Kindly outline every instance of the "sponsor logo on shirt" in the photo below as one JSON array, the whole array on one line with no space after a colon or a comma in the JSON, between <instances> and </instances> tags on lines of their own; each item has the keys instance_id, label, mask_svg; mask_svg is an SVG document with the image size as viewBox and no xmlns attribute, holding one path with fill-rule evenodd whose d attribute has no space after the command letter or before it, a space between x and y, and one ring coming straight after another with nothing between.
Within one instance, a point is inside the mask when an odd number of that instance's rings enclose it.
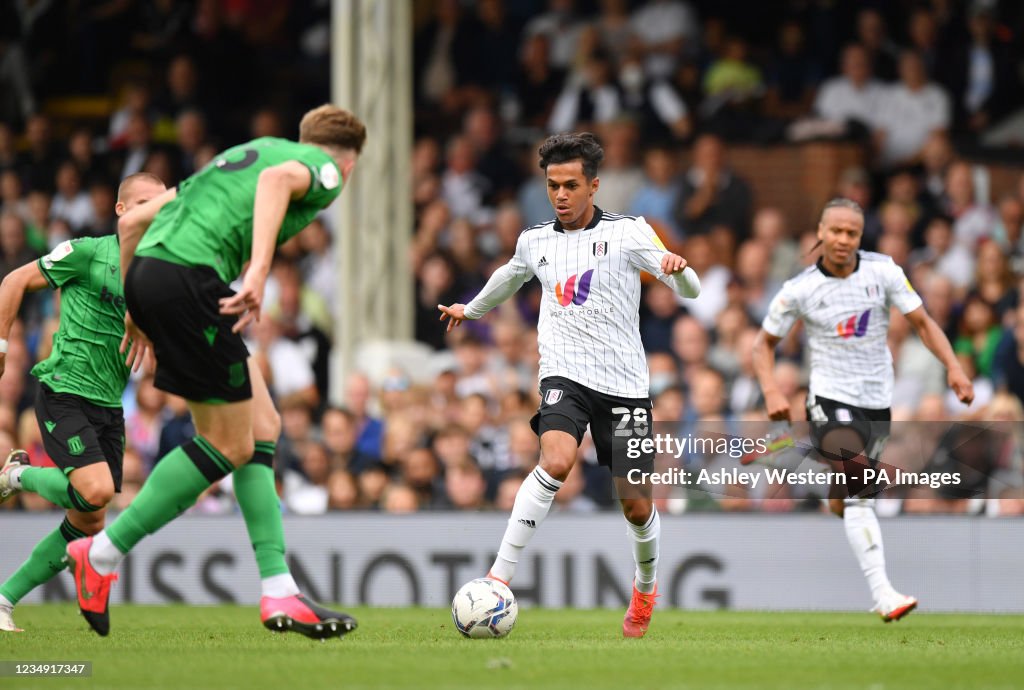
<instances>
[{"instance_id":1,"label":"sponsor logo on shirt","mask_svg":"<svg viewBox=\"0 0 1024 690\"><path fill-rule=\"evenodd\" d=\"M866 333L868 328L871 310L867 310L858 316L855 314L837 324L837 332L840 337L847 339L852 336L858 338L863 337Z\"/></svg>"},{"instance_id":2,"label":"sponsor logo on shirt","mask_svg":"<svg viewBox=\"0 0 1024 690\"><path fill-rule=\"evenodd\" d=\"M591 280L595 269L591 269L582 274L577 284L577 275L571 276L565 283L564 290L561 282L557 282L555 286L555 296L561 306L566 307L572 304L579 306L584 304L589 297Z\"/></svg>"}]
</instances>

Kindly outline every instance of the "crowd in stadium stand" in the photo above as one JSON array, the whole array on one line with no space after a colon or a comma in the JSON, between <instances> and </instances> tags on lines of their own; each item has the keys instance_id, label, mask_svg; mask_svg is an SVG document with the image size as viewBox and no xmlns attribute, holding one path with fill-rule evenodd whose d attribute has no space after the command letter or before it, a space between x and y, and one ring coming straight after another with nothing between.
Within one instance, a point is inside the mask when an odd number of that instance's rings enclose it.
<instances>
[{"instance_id":1,"label":"crowd in stadium stand","mask_svg":"<svg viewBox=\"0 0 1024 690\"><path fill-rule=\"evenodd\" d=\"M513 251L520 230L553 217L535 148L551 132L587 129L599 134L606 152L597 204L610 210L644 216L701 276L703 295L683 304L657 280L645 285L640 327L649 360L656 419L683 433L701 421L741 422L762 419L762 401L751 364L752 343L770 300L783 281L816 259L811 225L755 200L750 182L729 166L729 147L835 139L863 146L865 165L843 169L833 189L866 208L864 248L889 254L903 267L974 380L977 399L968 411L946 390L945 373L898 315L889 335L897 372L893 413L895 421L1024 420L1024 174L1014 192L991 199L982 156L1024 146L1024 99L1020 99L1024 12L1014 2L781 3L600 0L436 2L416 2L414 204L409 261L416 279L415 338L437 351L429 385L403 371L352 373L344 383L344 399L328 406L328 358L335 310L331 244L336 232L328 213L280 250L268 289L266 318L247 335L283 417L276 463L285 510L302 515L362 508L398 513L429 509L509 509L520 483L540 452L529 421L537 405L536 319L541 291L535 280L487 318L445 335L436 305L468 301ZM113 233L117 181L143 169L173 185L208 162L218 150L256 136L293 136L295 114L328 98L329 3L128 0L118 3L19 3L0 9L0 276L45 253L65 239ZM48 354L60 305L46 290L24 302L0 384L0 448L25 446L36 463L47 463L32 408L36 383L26 372ZM1024 514L1023 446L1012 438L973 461L971 493L922 488L897 494L891 511ZM120 506L127 505L157 458L193 432L184 403L155 389L149 375L135 378L124 399L129 441ZM821 510L819 500L796 491L773 499L733 486L722 496L678 490L658 496L664 510ZM594 511L612 505L609 480L586 441L578 465L554 499L564 511ZM800 411L806 382L799 331L783 342L778 377ZM229 478L192 509L213 514L235 511ZM67 112L84 95L114 99L107 108ZM26 492L13 509L47 510L47 502Z\"/></svg>"}]
</instances>

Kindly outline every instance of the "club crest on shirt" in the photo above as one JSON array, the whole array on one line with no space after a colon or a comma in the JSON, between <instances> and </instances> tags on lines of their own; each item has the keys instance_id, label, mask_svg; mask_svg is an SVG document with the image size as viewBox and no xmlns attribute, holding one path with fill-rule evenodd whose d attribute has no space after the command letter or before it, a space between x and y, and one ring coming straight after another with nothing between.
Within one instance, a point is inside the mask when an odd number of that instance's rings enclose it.
<instances>
[{"instance_id":1,"label":"club crest on shirt","mask_svg":"<svg viewBox=\"0 0 1024 690\"><path fill-rule=\"evenodd\" d=\"M865 287L866 293L869 298L874 298L880 295L880 287L877 285L870 285Z\"/></svg>"},{"instance_id":2,"label":"club crest on shirt","mask_svg":"<svg viewBox=\"0 0 1024 690\"><path fill-rule=\"evenodd\" d=\"M554 405L562 399L563 393L562 389L551 389L546 392L545 398L545 402L550 405Z\"/></svg>"},{"instance_id":3,"label":"club crest on shirt","mask_svg":"<svg viewBox=\"0 0 1024 690\"><path fill-rule=\"evenodd\" d=\"M607 253L607 241L597 241L592 244L593 255L597 257L604 257Z\"/></svg>"}]
</instances>

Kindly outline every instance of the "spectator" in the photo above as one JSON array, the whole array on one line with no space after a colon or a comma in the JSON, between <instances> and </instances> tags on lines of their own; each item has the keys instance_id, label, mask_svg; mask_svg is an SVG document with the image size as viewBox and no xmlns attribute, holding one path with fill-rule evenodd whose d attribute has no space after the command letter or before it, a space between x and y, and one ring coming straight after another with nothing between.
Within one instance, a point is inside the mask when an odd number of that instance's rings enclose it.
<instances>
[{"instance_id":1,"label":"spectator","mask_svg":"<svg viewBox=\"0 0 1024 690\"><path fill-rule=\"evenodd\" d=\"M610 55L602 49L597 49L586 60L581 78L577 80L569 79L555 103L547 127L549 132L558 133L579 130L593 129L597 125L610 122L619 116L623 109L621 95L613 77L614 73Z\"/></svg>"},{"instance_id":2,"label":"spectator","mask_svg":"<svg viewBox=\"0 0 1024 690\"><path fill-rule=\"evenodd\" d=\"M680 246L684 237L675 222L673 212L679 192L679 186L676 176L678 167L676 154L667 145L654 145L646 150L643 157L644 180L628 207L629 214L643 217L659 231L659 235L669 246Z\"/></svg>"},{"instance_id":3,"label":"spectator","mask_svg":"<svg viewBox=\"0 0 1024 690\"><path fill-rule=\"evenodd\" d=\"M667 77L673 73L678 56L693 51L698 33L698 22L697 17L691 5L683 0L651 0L635 11L631 18L633 34L640 45L640 51L645 57L645 72L654 77Z\"/></svg>"},{"instance_id":4,"label":"spectator","mask_svg":"<svg viewBox=\"0 0 1024 690\"><path fill-rule=\"evenodd\" d=\"M727 168L723 143L716 135L706 134L699 137L694 144L693 164L682 178L679 197L675 210L675 221L685 237L709 233L714 225L724 225L739 238L747 237L752 200L750 188L746 181Z\"/></svg>"},{"instance_id":5,"label":"spectator","mask_svg":"<svg viewBox=\"0 0 1024 690\"><path fill-rule=\"evenodd\" d=\"M622 213L628 209L632 200L644 185L643 173L636 163L634 155L637 146L639 133L635 124L628 121L616 121L601 127L600 132L605 155L600 174L601 186L597 193L596 203L605 210L615 213Z\"/></svg>"},{"instance_id":6,"label":"spectator","mask_svg":"<svg viewBox=\"0 0 1024 690\"><path fill-rule=\"evenodd\" d=\"M344 392L344 404L347 410L354 415L357 426L357 435L356 447L359 452L375 457L381 457L384 425L382 420L371 413L370 409L373 392L370 380L364 373L357 371L350 374L346 380Z\"/></svg>"},{"instance_id":7,"label":"spectator","mask_svg":"<svg viewBox=\"0 0 1024 690\"><path fill-rule=\"evenodd\" d=\"M324 412L321 422L322 430L322 442L327 453L330 466L333 470L342 469L356 475L380 462L379 458L365 453L357 448L359 429L357 416L347 409L331 407Z\"/></svg>"},{"instance_id":8,"label":"spectator","mask_svg":"<svg viewBox=\"0 0 1024 690\"><path fill-rule=\"evenodd\" d=\"M814 99L816 88L822 76L820 66L810 53L806 50L804 30L799 22L791 20L783 23L779 31L777 53L768 72L765 111L767 116L789 119L794 119L807 113Z\"/></svg>"},{"instance_id":9,"label":"spectator","mask_svg":"<svg viewBox=\"0 0 1024 690\"><path fill-rule=\"evenodd\" d=\"M185 109L176 117L176 139L177 147L180 153L176 167L182 177L188 177L196 171L195 165L196 157L207 136L207 129L206 118L198 109Z\"/></svg>"},{"instance_id":10,"label":"spectator","mask_svg":"<svg viewBox=\"0 0 1024 690\"><path fill-rule=\"evenodd\" d=\"M548 10L536 16L527 23L522 33L524 41L529 41L535 36L542 35L548 40L550 64L557 69L566 70L570 67L575 56L585 24L577 19L575 11L575 0L548 0Z\"/></svg>"},{"instance_id":11,"label":"spectator","mask_svg":"<svg viewBox=\"0 0 1024 690\"><path fill-rule=\"evenodd\" d=\"M485 498L486 484L480 468L470 463L461 463L446 469L444 486L451 508L459 510L481 510L485 505Z\"/></svg>"},{"instance_id":12,"label":"spectator","mask_svg":"<svg viewBox=\"0 0 1024 690\"><path fill-rule=\"evenodd\" d=\"M958 357L967 359L974 363L978 374L987 378L991 376L995 352L1001 339L1002 333L993 307L976 293L968 296L962 311L957 337L953 343L954 349Z\"/></svg>"},{"instance_id":13,"label":"spectator","mask_svg":"<svg viewBox=\"0 0 1024 690\"><path fill-rule=\"evenodd\" d=\"M360 499L358 485L355 478L350 472L343 470L333 470L330 474L327 481L328 497L328 509L333 510L352 510L358 508Z\"/></svg>"},{"instance_id":14,"label":"spectator","mask_svg":"<svg viewBox=\"0 0 1024 690\"><path fill-rule=\"evenodd\" d=\"M773 207L760 208L755 214L752 223L752 237L767 248L770 257L769 280L780 284L794 275L799 267L799 250L796 242L792 237L785 217L781 210Z\"/></svg>"},{"instance_id":15,"label":"spectator","mask_svg":"<svg viewBox=\"0 0 1024 690\"><path fill-rule=\"evenodd\" d=\"M45 115L35 114L27 120L25 135L29 148L18 157L18 169L29 190L38 189L48 191L53 190L60 158L57 148L53 142L50 121Z\"/></svg>"},{"instance_id":16,"label":"spectator","mask_svg":"<svg viewBox=\"0 0 1024 690\"><path fill-rule=\"evenodd\" d=\"M761 95L764 86L760 70L753 64L748 61L748 47L746 42L738 36L732 36L726 40L722 56L711 64L704 77L704 91L707 97L716 103L742 105Z\"/></svg>"},{"instance_id":17,"label":"spectator","mask_svg":"<svg viewBox=\"0 0 1024 690\"><path fill-rule=\"evenodd\" d=\"M4 212L0 216L0 279L15 269L34 260L36 256L27 245L25 224L16 214Z\"/></svg>"},{"instance_id":18,"label":"spectator","mask_svg":"<svg viewBox=\"0 0 1024 690\"><path fill-rule=\"evenodd\" d=\"M671 351L673 323L681 310L673 290L659 281L655 281L648 284L645 288L641 317L640 332L645 351L649 354L667 352Z\"/></svg>"},{"instance_id":19,"label":"spectator","mask_svg":"<svg viewBox=\"0 0 1024 690\"><path fill-rule=\"evenodd\" d=\"M859 12L856 19L856 31L857 41L866 48L874 73L884 81L891 81L897 77L897 62L899 58L899 47L889 38L885 21L880 13L874 9L866 8Z\"/></svg>"},{"instance_id":20,"label":"spectator","mask_svg":"<svg viewBox=\"0 0 1024 690\"><path fill-rule=\"evenodd\" d=\"M951 221L946 216L937 216L928 223L924 234L925 246L913 251L910 259L912 274L917 272L916 266L927 266L932 273L944 276L958 292L963 293L973 283L973 256L964 244L954 242ZM933 311L929 304L929 312Z\"/></svg>"},{"instance_id":21,"label":"spectator","mask_svg":"<svg viewBox=\"0 0 1024 690\"><path fill-rule=\"evenodd\" d=\"M828 120L845 123L849 127L864 133L870 132L876 123L881 103L884 97L884 87L872 77L870 59L867 51L861 44L849 44L843 50L841 62L841 75L830 78L822 86L813 105L817 115Z\"/></svg>"},{"instance_id":22,"label":"spectator","mask_svg":"<svg viewBox=\"0 0 1024 690\"><path fill-rule=\"evenodd\" d=\"M621 91L623 108L628 117L637 122L642 140L647 143L686 140L692 132L693 124L683 95L671 80L664 78L650 79L644 72L639 60L634 58L623 61L618 74L618 86Z\"/></svg>"},{"instance_id":23,"label":"spectator","mask_svg":"<svg viewBox=\"0 0 1024 690\"><path fill-rule=\"evenodd\" d=\"M997 123L1020 102L1016 97L1021 83L1015 73L1013 51L1009 43L997 37L991 7L975 1L970 7L968 24L969 40L955 48L944 75L952 95L956 127L957 131L970 136L976 136Z\"/></svg>"},{"instance_id":24,"label":"spectator","mask_svg":"<svg viewBox=\"0 0 1024 690\"><path fill-rule=\"evenodd\" d=\"M117 196L115 189L104 180L96 179L91 184L89 190L89 198L92 210L93 219L90 225L81 229L80 235L96 237L114 234L117 232L117 217L114 212Z\"/></svg>"},{"instance_id":25,"label":"spectator","mask_svg":"<svg viewBox=\"0 0 1024 690\"><path fill-rule=\"evenodd\" d=\"M875 136L881 162L887 166L918 162L925 144L932 133L949 129L951 122L951 108L948 95L942 87L929 81L921 56L913 51L904 51L899 60L900 82L887 89L880 105Z\"/></svg>"},{"instance_id":26,"label":"spectator","mask_svg":"<svg viewBox=\"0 0 1024 690\"><path fill-rule=\"evenodd\" d=\"M447 166L442 176L442 197L454 217L467 219L475 223L484 222L486 213L484 203L492 191L492 183L477 171L477 156L471 141L466 136L456 136L449 141L447 149Z\"/></svg>"},{"instance_id":27,"label":"spectator","mask_svg":"<svg viewBox=\"0 0 1024 690\"><path fill-rule=\"evenodd\" d=\"M555 103L562 89L565 79L565 71L554 67L550 60L550 39L542 34L536 34L525 39L520 55L520 62L515 79L515 92L522 125L537 128L546 126Z\"/></svg>"},{"instance_id":28,"label":"spectator","mask_svg":"<svg viewBox=\"0 0 1024 690\"><path fill-rule=\"evenodd\" d=\"M522 178L517 165L506 151L501 135L500 123L495 112L487 106L475 106L465 117L463 132L475 152L476 172L488 180L489 192L485 200L488 206L493 206L512 197ZM489 0L493 5L495 0Z\"/></svg>"},{"instance_id":29,"label":"spectator","mask_svg":"<svg viewBox=\"0 0 1024 690\"><path fill-rule=\"evenodd\" d=\"M135 387L135 410L126 420L127 445L136 451L144 469L148 473L154 465L159 449L161 429L163 425L162 413L167 395L155 387L152 375L146 375L138 381Z\"/></svg>"},{"instance_id":30,"label":"spectator","mask_svg":"<svg viewBox=\"0 0 1024 690\"><path fill-rule=\"evenodd\" d=\"M973 170L969 163L960 161L948 166L946 177L945 194L941 202L943 211L953 218L954 240L973 252L981 241L988 238L995 225L995 214L987 204L979 203L976 197Z\"/></svg>"}]
</instances>

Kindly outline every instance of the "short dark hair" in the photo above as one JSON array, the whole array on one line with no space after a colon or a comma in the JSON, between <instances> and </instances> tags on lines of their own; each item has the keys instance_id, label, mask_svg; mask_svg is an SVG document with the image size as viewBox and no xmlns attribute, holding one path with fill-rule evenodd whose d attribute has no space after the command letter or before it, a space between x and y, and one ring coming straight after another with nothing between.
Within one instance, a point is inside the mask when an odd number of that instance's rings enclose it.
<instances>
[{"instance_id":1,"label":"short dark hair","mask_svg":"<svg viewBox=\"0 0 1024 690\"><path fill-rule=\"evenodd\" d=\"M589 179L596 177L598 169L604 158L604 151L596 137L590 132L579 133L557 134L546 139L539 149L540 159L540 168L546 171L548 166L552 164L559 164L577 160L582 162L584 175Z\"/></svg>"},{"instance_id":2,"label":"short dark hair","mask_svg":"<svg viewBox=\"0 0 1024 690\"><path fill-rule=\"evenodd\" d=\"M850 199L843 197L836 197L827 202L822 211L819 222L824 216L827 211L834 208L845 208L853 211L865 218L865 213L862 207L856 202Z\"/></svg>"}]
</instances>

